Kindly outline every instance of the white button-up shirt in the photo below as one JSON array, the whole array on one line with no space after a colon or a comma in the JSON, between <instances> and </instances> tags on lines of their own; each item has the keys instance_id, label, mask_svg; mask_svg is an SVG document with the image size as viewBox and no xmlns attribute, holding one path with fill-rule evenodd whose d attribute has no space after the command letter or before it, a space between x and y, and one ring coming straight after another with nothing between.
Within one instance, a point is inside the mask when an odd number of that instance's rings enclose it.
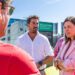
<instances>
[{"instance_id":1,"label":"white button-up shirt","mask_svg":"<svg viewBox=\"0 0 75 75\"><path fill-rule=\"evenodd\" d=\"M26 32L26 33L22 35L19 37L18 38L16 41L16 45L20 47L26 51L33 57L35 62L38 62L42 60L47 56L53 56L54 55L53 52L52 48L47 38L48 37L46 37L38 32L36 36L33 41L31 39L28 34L28 32Z\"/></svg>"}]
</instances>

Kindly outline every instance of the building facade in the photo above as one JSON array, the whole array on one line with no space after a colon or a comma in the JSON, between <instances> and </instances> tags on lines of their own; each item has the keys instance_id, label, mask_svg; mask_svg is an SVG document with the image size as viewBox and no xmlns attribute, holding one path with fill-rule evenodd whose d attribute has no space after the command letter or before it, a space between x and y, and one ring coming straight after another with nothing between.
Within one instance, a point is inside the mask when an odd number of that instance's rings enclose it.
<instances>
[{"instance_id":1,"label":"building facade","mask_svg":"<svg viewBox=\"0 0 75 75\"><path fill-rule=\"evenodd\" d=\"M26 20L20 19L15 19L11 18L9 22L6 34L2 39L1 37L1 40L8 43L15 44L15 40L18 39L16 38L27 31L27 27ZM52 46L54 46L56 42L57 39L56 38L54 35L56 35L58 32L58 23L46 22L39 22L39 31L46 36L47 36Z\"/></svg>"}]
</instances>

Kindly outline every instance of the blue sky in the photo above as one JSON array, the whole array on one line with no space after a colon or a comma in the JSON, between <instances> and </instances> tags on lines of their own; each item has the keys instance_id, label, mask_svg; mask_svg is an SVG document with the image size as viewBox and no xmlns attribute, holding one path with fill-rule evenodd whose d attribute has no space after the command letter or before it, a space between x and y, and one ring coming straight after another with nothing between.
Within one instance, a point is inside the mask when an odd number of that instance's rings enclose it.
<instances>
[{"instance_id":1,"label":"blue sky","mask_svg":"<svg viewBox=\"0 0 75 75\"><path fill-rule=\"evenodd\" d=\"M63 21L64 21L64 19L68 16L75 16L75 0L14 0L13 4L11 4L15 6L15 10L12 16L10 17L15 18L25 19L30 15L34 15L34 14L39 16L40 17L40 21L53 22L59 22L59 23Z\"/></svg>"}]
</instances>

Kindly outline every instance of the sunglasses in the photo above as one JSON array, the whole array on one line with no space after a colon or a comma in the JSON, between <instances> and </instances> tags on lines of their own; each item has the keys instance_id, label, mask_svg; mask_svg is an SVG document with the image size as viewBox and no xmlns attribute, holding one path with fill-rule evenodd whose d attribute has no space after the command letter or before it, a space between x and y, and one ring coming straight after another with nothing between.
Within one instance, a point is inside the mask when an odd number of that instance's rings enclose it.
<instances>
[{"instance_id":1,"label":"sunglasses","mask_svg":"<svg viewBox=\"0 0 75 75\"><path fill-rule=\"evenodd\" d=\"M9 10L8 14L11 15L13 14L11 13L13 13L15 8L14 7L7 4L6 1L7 0L0 0L0 1L2 4L2 8L3 10L7 8L8 6Z\"/></svg>"},{"instance_id":2,"label":"sunglasses","mask_svg":"<svg viewBox=\"0 0 75 75\"><path fill-rule=\"evenodd\" d=\"M9 8L9 15L13 15L11 14L13 13L15 8L12 6L8 6Z\"/></svg>"}]
</instances>

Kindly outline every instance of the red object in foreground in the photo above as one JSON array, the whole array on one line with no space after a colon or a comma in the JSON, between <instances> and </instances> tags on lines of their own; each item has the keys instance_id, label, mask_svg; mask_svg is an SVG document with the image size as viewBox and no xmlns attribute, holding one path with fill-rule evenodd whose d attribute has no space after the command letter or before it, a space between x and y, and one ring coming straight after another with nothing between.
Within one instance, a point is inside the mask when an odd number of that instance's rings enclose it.
<instances>
[{"instance_id":1,"label":"red object in foreground","mask_svg":"<svg viewBox=\"0 0 75 75\"><path fill-rule=\"evenodd\" d=\"M28 54L24 51L19 48L18 47L7 44L0 43L0 75L40 75L38 70L33 60L29 55L30 54Z\"/></svg>"}]
</instances>

